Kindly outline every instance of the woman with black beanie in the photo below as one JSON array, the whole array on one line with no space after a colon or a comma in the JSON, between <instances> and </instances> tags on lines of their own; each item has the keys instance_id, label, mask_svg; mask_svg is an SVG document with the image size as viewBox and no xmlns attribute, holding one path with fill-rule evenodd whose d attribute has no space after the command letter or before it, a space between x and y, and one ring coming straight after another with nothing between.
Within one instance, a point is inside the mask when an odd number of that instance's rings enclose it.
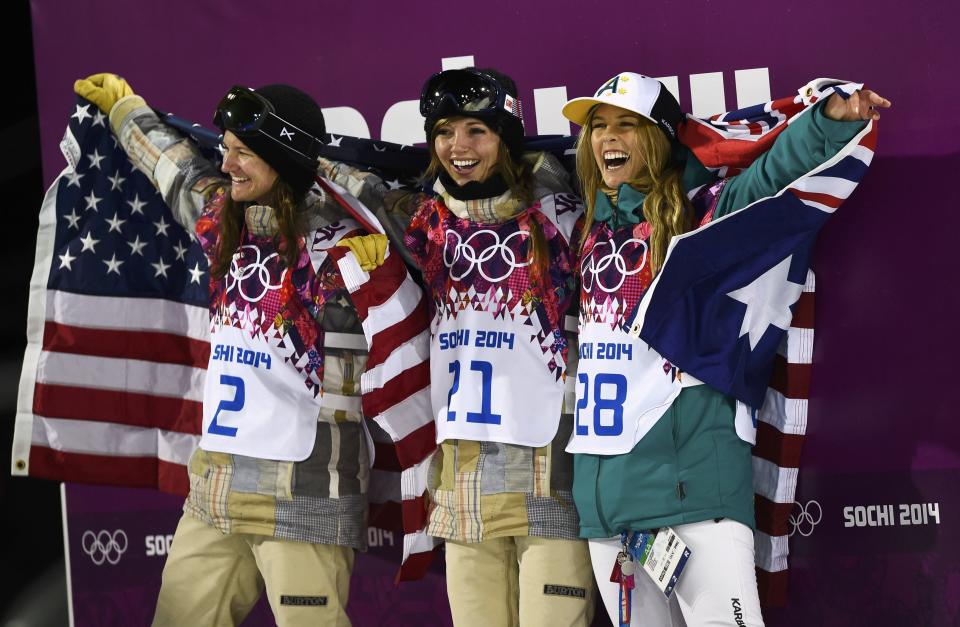
<instances>
[{"instance_id":1,"label":"woman with black beanie","mask_svg":"<svg viewBox=\"0 0 960 627\"><path fill-rule=\"evenodd\" d=\"M344 274L334 247L343 238L363 232L328 195L314 188L317 149L325 132L322 110L309 95L289 85L270 85L254 89L236 85L220 101L213 120L223 133L223 161L219 171L190 141L162 122L120 76L99 74L77 82L74 90L110 115L111 126L134 165L153 182L176 218L189 230L195 230L210 264L211 353L206 373L201 443L189 461L190 489L164 572L153 625L233 625L241 623L265 589L278 625L350 625L345 610L355 551L366 549L367 484L370 472L370 454L359 394L368 346ZM377 276L392 282L395 272L407 273L398 254ZM411 288L421 293L409 280L396 291Z\"/></svg>"}]
</instances>

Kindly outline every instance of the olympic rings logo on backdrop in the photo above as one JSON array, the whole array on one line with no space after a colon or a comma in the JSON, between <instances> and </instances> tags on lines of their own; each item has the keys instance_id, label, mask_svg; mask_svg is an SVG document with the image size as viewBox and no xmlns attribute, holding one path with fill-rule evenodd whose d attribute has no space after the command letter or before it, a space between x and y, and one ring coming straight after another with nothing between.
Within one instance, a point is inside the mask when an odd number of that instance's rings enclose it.
<instances>
[{"instance_id":1,"label":"olympic rings logo on backdrop","mask_svg":"<svg viewBox=\"0 0 960 627\"><path fill-rule=\"evenodd\" d=\"M81 546L83 550L91 559L95 565L101 565L105 562L114 565L118 563L128 546L128 540L126 534L121 528L112 533L106 530L101 530L96 533L89 530L85 531L81 540Z\"/></svg>"},{"instance_id":2,"label":"olympic rings logo on backdrop","mask_svg":"<svg viewBox=\"0 0 960 627\"><path fill-rule=\"evenodd\" d=\"M626 239L618 248L612 239L607 241L612 251L596 259L594 252L601 248L605 243L597 243L591 252L581 263L581 273L584 290L588 292L592 291L594 284L605 293L612 293L617 291L621 288L627 277L639 273L646 265L648 247L645 241L634 238ZM642 258L639 266L632 270L627 270L627 262L622 253L625 247L632 243L637 244L643 248ZM612 263L619 272L619 279L615 286L608 286L603 283L600 275L608 269Z\"/></svg>"},{"instance_id":3,"label":"olympic rings logo on backdrop","mask_svg":"<svg viewBox=\"0 0 960 627\"><path fill-rule=\"evenodd\" d=\"M447 231L443 254L443 261L447 268L451 269L450 277L455 280L461 280L476 269L483 278L492 283L501 281L510 276L514 269L525 267L533 262L529 259L521 263L517 263L516 254L507 244L515 237L524 237L529 234L520 230L508 235L501 243L498 232L486 229L473 232L464 242L459 233L452 231ZM498 276L492 276L488 273L491 269L487 263L497 255L499 260L507 266L507 270ZM490 236L494 242L478 252L474 246L473 240L484 235ZM462 259L469 262L466 268L461 272L453 272L453 266Z\"/></svg>"},{"instance_id":4,"label":"olympic rings logo on backdrop","mask_svg":"<svg viewBox=\"0 0 960 627\"><path fill-rule=\"evenodd\" d=\"M273 253L262 260L260 258L260 251L258 247L253 245L243 245L232 259L228 275L225 279L226 287L226 292L230 292L235 286L246 302L255 303L263 299L269 291L279 289L282 285L287 269L282 270L279 283L275 285L270 283L270 272L267 264L273 257L278 257L278 253ZM243 282L256 274L260 284L260 292L256 297L252 297L245 292ZM237 261L248 255L247 250L254 252L256 258L241 269Z\"/></svg>"},{"instance_id":5,"label":"olympic rings logo on backdrop","mask_svg":"<svg viewBox=\"0 0 960 627\"><path fill-rule=\"evenodd\" d=\"M808 537L812 534L815 527L822 521L823 513L822 508L818 501L814 500L810 500L805 505L798 502L794 502L794 512L789 517L789 522L791 526L791 530L788 535L792 537L796 533L800 533L801 536Z\"/></svg>"}]
</instances>

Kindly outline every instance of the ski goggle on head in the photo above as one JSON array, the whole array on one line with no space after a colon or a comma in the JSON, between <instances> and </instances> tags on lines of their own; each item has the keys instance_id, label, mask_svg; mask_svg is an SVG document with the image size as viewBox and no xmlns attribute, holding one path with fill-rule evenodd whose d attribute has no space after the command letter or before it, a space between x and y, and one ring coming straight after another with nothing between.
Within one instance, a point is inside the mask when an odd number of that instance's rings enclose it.
<instances>
[{"instance_id":1,"label":"ski goggle on head","mask_svg":"<svg viewBox=\"0 0 960 627\"><path fill-rule=\"evenodd\" d=\"M428 120L444 116L463 115L474 117L479 116L492 116L500 111L504 111L522 121L522 113L519 99L509 94L503 86L494 78L476 70L466 69L445 70L435 74L426 81L422 90L420 101L420 114Z\"/></svg>"},{"instance_id":2,"label":"ski goggle on head","mask_svg":"<svg viewBox=\"0 0 960 627\"><path fill-rule=\"evenodd\" d=\"M230 89L217 106L213 122L222 132L229 131L242 138L262 134L292 151L311 163L315 162L323 145L321 140L277 115L273 106L268 100L250 88L236 85Z\"/></svg>"}]
</instances>

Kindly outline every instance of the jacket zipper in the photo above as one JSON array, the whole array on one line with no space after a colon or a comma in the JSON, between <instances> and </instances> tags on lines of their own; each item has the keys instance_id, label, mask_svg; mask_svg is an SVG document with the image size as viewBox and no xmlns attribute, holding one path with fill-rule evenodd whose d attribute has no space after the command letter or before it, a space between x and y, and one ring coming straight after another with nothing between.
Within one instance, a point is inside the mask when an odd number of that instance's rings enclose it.
<instances>
[{"instance_id":1,"label":"jacket zipper","mask_svg":"<svg viewBox=\"0 0 960 627\"><path fill-rule=\"evenodd\" d=\"M674 446L674 450L676 474L676 492L678 500L683 501L685 498L685 487L679 476L680 472L679 456L678 433L678 417L677 413L673 407L670 408L671 416L672 437Z\"/></svg>"}]
</instances>

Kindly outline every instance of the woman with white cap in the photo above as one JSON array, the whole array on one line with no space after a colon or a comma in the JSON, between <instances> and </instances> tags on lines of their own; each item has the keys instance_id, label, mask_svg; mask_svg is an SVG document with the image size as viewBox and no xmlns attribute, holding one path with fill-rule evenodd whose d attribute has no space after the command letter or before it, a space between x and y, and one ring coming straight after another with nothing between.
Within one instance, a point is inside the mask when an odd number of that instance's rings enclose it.
<instances>
[{"instance_id":1,"label":"woman with white cap","mask_svg":"<svg viewBox=\"0 0 960 627\"><path fill-rule=\"evenodd\" d=\"M577 147L577 169L586 206L580 257L580 352L576 430L567 450L575 453L574 497L581 519L581 536L589 539L595 576L611 620L638 625L762 625L754 566L752 465L750 444L737 436L734 398L681 372L684 365L652 360L652 370L640 370L638 360L656 354L646 343L628 334L631 314L663 266L670 239L775 193L836 154L890 103L871 91L861 90L844 99L837 92L794 119L769 150L738 176L717 180L678 139L678 129L686 120L676 100L661 82L642 75L624 72L603 84L592 97L570 100L562 111L567 118L582 126ZM658 529L664 534L675 533L692 551L670 601L640 567L636 549L649 546Z\"/></svg>"}]
</instances>

